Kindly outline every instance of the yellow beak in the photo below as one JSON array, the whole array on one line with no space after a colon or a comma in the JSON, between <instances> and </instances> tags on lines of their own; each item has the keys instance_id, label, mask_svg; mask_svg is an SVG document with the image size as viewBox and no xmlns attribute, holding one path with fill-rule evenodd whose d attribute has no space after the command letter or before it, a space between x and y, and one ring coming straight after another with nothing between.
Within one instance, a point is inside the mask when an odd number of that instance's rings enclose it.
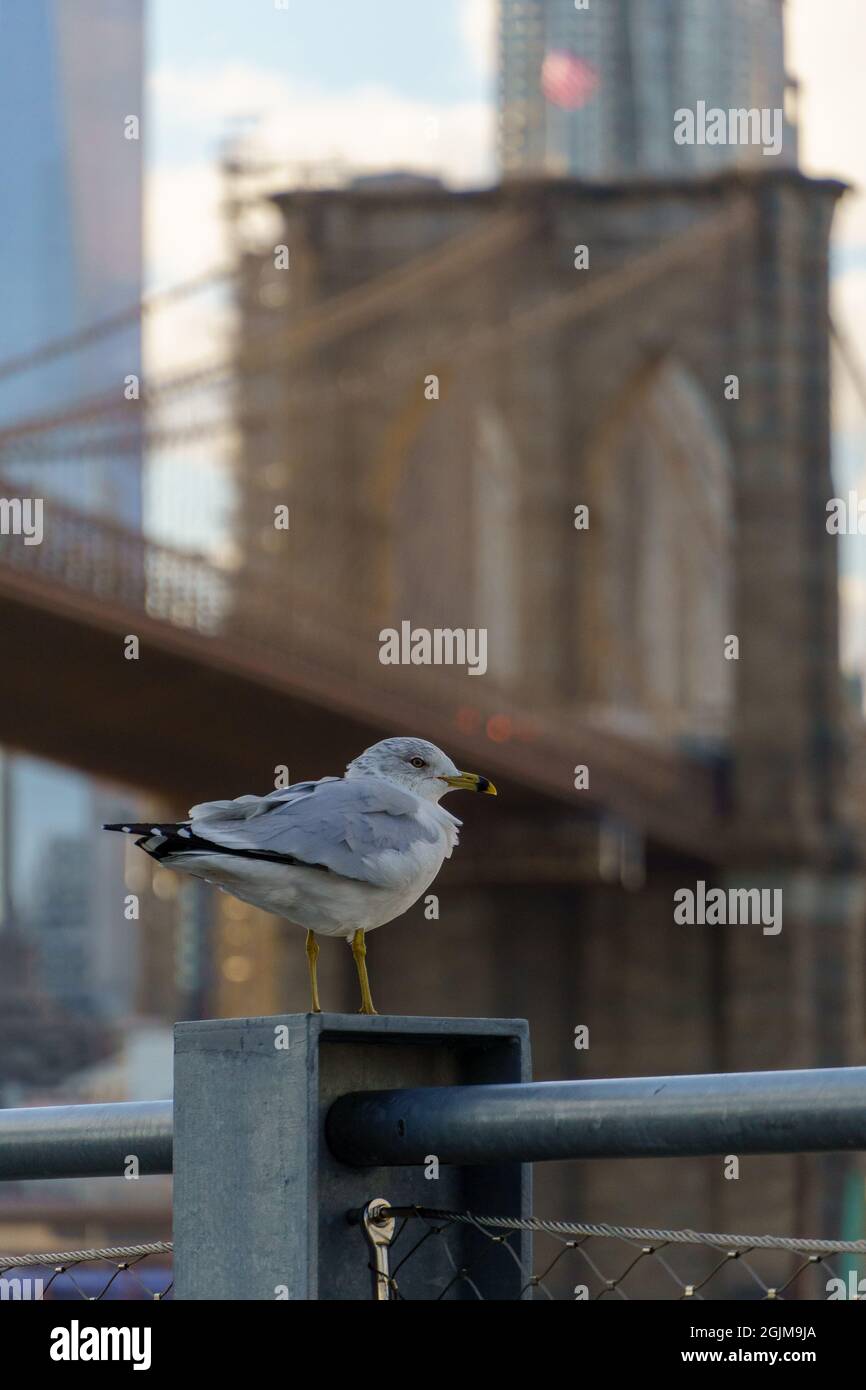
<instances>
[{"instance_id":1,"label":"yellow beak","mask_svg":"<svg viewBox=\"0 0 866 1390\"><path fill-rule=\"evenodd\" d=\"M486 778L477 774L468 772L461 772L455 775L444 776L442 780L446 781L451 788L468 790L490 795L497 795L496 787Z\"/></svg>"}]
</instances>

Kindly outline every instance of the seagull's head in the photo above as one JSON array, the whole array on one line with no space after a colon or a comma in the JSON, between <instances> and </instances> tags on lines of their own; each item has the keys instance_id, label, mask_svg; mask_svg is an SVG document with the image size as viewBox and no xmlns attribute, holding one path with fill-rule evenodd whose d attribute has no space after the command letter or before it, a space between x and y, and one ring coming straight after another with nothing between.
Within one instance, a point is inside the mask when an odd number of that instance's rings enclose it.
<instances>
[{"instance_id":1,"label":"seagull's head","mask_svg":"<svg viewBox=\"0 0 866 1390\"><path fill-rule=\"evenodd\" d=\"M450 790L463 789L496 796L496 789L488 779L475 773L460 771L449 757L438 747L423 739L411 737L396 737L383 740L370 747L348 765L346 776L378 776L414 793L422 799L436 802Z\"/></svg>"}]
</instances>

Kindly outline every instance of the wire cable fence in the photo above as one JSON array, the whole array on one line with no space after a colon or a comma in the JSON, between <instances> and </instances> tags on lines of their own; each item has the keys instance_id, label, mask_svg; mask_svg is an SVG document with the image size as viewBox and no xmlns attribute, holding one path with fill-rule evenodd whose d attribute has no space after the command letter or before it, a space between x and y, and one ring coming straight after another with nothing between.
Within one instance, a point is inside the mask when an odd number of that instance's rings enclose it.
<instances>
[{"instance_id":1,"label":"wire cable fence","mask_svg":"<svg viewBox=\"0 0 866 1390\"><path fill-rule=\"evenodd\" d=\"M160 1301L171 1300L173 1291L172 1257L173 1245L170 1241L146 1244L34 1254L0 1255L0 1301L113 1301Z\"/></svg>"},{"instance_id":2,"label":"wire cable fence","mask_svg":"<svg viewBox=\"0 0 866 1390\"><path fill-rule=\"evenodd\" d=\"M465 1258L465 1246L454 1237L467 1227L502 1252L501 1259L513 1261L520 1273L519 1299L539 1297L550 1300L736 1300L845 1299L866 1301L866 1240L840 1241L742 1235L484 1216L418 1207L392 1207L380 1198L365 1207L364 1222L373 1254L369 1266L376 1300L485 1300L484 1279ZM441 1243L439 1286L419 1289L412 1280L412 1258L431 1240ZM534 1268L525 1267L515 1246L515 1235L531 1231L535 1237Z\"/></svg>"},{"instance_id":3,"label":"wire cable fence","mask_svg":"<svg viewBox=\"0 0 866 1390\"><path fill-rule=\"evenodd\" d=\"M368 1204L370 1227L387 1235L376 1241L370 1267L374 1299L392 1301L486 1300L483 1276L467 1262L452 1237L462 1228L471 1228L520 1270L520 1299L597 1301L605 1298L750 1301L830 1298L866 1301L866 1241L838 1241L759 1236L481 1216L419 1207L401 1208L379 1201ZM0 1256L0 1301L164 1301L173 1299L172 1242L56 1252ZM445 1263L436 1287L414 1288L412 1258L431 1240L438 1242ZM523 1265L513 1239L521 1231L531 1231L537 1240L533 1270Z\"/></svg>"}]
</instances>

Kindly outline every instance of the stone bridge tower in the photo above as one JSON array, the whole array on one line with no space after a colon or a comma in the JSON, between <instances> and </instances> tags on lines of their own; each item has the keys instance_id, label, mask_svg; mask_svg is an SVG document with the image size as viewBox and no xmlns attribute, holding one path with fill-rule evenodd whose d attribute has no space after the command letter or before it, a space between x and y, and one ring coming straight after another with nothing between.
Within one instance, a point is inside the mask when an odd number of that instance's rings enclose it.
<instances>
[{"instance_id":1,"label":"stone bridge tower","mask_svg":"<svg viewBox=\"0 0 866 1390\"><path fill-rule=\"evenodd\" d=\"M713 774L717 790L714 828L700 844L676 843L660 816L623 817L620 807L574 793L573 809L524 805L508 811L536 831L534 854L518 862L503 851L462 889L459 866L442 875L442 918L376 939L402 1010L425 1012L438 989L453 1013L527 1014L534 1030L538 1076L600 1075L860 1063L863 1056L860 836L847 810L845 723L838 666L835 544L824 526L830 496L827 237L840 185L785 170L616 186L537 180L471 193L399 185L284 194L276 200L291 269L252 257L245 266L244 353L283 339L283 365L240 401L252 427L239 480L238 520L250 574L280 572L288 602L372 657L379 628L404 618L418 624L488 628L490 672L506 718L512 705L620 737L634 760L662 748ZM747 1181L723 1183L716 1160L692 1164L676 1198L662 1164L621 1164L581 1175L580 1213L598 1218L787 1228L836 1234L846 1163L801 1159L750 1160ZM672 920L673 891L701 880L723 886L772 886L784 890L784 930L768 936L759 925L683 927ZM276 560L267 549L271 509L283 500L292 504L293 544ZM575 1212L576 1198L552 1169L543 1174L540 1208ZM574 1051L574 1027L589 1024L590 1051ZM418 934L438 936L428 955Z\"/></svg>"}]
</instances>

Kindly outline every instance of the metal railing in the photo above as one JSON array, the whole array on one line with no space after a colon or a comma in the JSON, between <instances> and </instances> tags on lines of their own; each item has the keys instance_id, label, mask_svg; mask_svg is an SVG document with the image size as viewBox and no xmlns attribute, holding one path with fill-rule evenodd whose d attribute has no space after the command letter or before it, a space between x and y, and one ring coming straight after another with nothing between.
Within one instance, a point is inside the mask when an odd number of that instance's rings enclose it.
<instances>
[{"instance_id":1,"label":"metal railing","mask_svg":"<svg viewBox=\"0 0 866 1390\"><path fill-rule=\"evenodd\" d=\"M329 1147L341 1162L356 1167L423 1165L430 1152L442 1163L458 1165L591 1158L700 1156L734 1151L741 1154L782 1154L866 1150L866 1067L438 1087L350 1093L333 1102L324 1124ZM116 1175L130 1149L139 1157L142 1173L165 1174L172 1172L173 1102L166 1100L0 1110L0 1180Z\"/></svg>"},{"instance_id":2,"label":"metal railing","mask_svg":"<svg viewBox=\"0 0 866 1390\"><path fill-rule=\"evenodd\" d=\"M423 1164L426 1154L436 1154L440 1162L460 1164L588 1158L693 1156L723 1153L756 1154L866 1150L866 1067L830 1069L632 1078L483 1086L443 1087L358 1093L339 1099L328 1114L327 1133L332 1150L345 1162L357 1166Z\"/></svg>"},{"instance_id":3,"label":"metal railing","mask_svg":"<svg viewBox=\"0 0 866 1390\"><path fill-rule=\"evenodd\" d=\"M866 1151L866 1068L538 1083L508 1079L525 1073L526 1026L517 1022L301 1016L177 1025L176 1101L0 1111L0 1179L120 1175L133 1154L141 1176L175 1171L174 1243L0 1257L0 1279L48 1278L52 1296L165 1298L172 1290L171 1257L181 1298L578 1298L862 1298L866 1289L866 1240L735 1234L541 1220L529 1214L528 1164L553 1159ZM365 1090L362 1081L439 1076L455 1057L468 1083ZM437 1190L447 1200L435 1209L422 1199L431 1154L442 1168ZM369 1200L370 1169L387 1195ZM490 1081L472 1081L472 1069L480 1065ZM137 1267L150 1259L153 1279Z\"/></svg>"},{"instance_id":4,"label":"metal railing","mask_svg":"<svg viewBox=\"0 0 866 1390\"><path fill-rule=\"evenodd\" d=\"M114 1176L122 1172L126 1154L135 1153L142 1174L169 1174L172 1170L173 1107L171 1100L150 1102L134 1102L0 1109L0 1180Z\"/></svg>"}]
</instances>

